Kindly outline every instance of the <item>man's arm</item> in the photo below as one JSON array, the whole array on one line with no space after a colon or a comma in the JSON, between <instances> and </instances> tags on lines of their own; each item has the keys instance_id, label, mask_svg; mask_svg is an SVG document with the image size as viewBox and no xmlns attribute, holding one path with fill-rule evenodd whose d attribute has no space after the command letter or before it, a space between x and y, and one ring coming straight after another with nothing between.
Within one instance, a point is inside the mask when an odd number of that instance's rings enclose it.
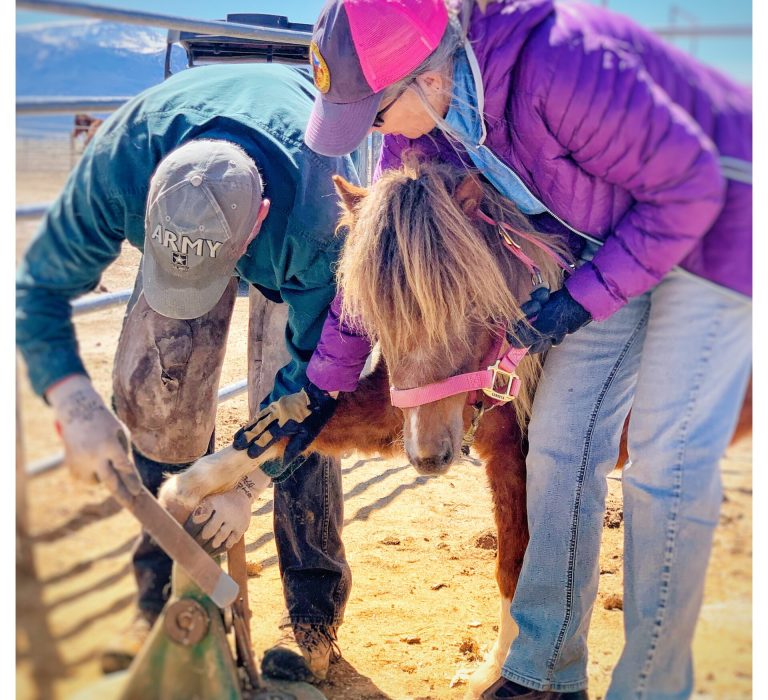
<instances>
[{"instance_id":1,"label":"man's arm","mask_svg":"<svg viewBox=\"0 0 768 700\"><path fill-rule=\"evenodd\" d=\"M109 163L105 172L99 172L93 159L96 149L91 147L70 176L63 191L45 217L18 270L17 277L17 344L26 362L33 390L51 403L65 448L65 460L73 475L84 480L103 482L118 498L137 493L140 486L140 478L128 455L128 435L126 429L107 407L92 385L79 354L70 305L73 299L93 289L97 284L103 270L118 256L123 237L124 213L108 195Z\"/></svg>"},{"instance_id":2,"label":"man's arm","mask_svg":"<svg viewBox=\"0 0 768 700\"><path fill-rule=\"evenodd\" d=\"M25 360L34 392L42 396L50 386L71 374L87 374L80 357L72 320L71 301L95 288L104 269L118 256L123 238L123 221L115 201L108 196L103 180L103 173L99 173L91 158L86 157L79 164L68 180L63 191L44 218L17 271L16 328L16 342Z\"/></svg>"}]
</instances>

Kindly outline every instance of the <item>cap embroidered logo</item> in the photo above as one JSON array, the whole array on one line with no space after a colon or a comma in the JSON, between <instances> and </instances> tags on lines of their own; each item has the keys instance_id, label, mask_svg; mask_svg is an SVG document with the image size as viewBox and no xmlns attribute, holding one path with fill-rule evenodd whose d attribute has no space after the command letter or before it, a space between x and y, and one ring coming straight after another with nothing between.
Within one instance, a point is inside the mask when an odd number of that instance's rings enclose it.
<instances>
[{"instance_id":1,"label":"cap embroidered logo","mask_svg":"<svg viewBox=\"0 0 768 700\"><path fill-rule=\"evenodd\" d=\"M172 262L175 268L179 270L185 270L189 269L187 264L188 256L177 253L172 253Z\"/></svg>"},{"instance_id":2,"label":"cap embroidered logo","mask_svg":"<svg viewBox=\"0 0 768 700\"><path fill-rule=\"evenodd\" d=\"M310 61L313 71L314 81L315 85L320 92L324 94L330 90L331 84L331 76L326 62L322 56L316 43L312 41L309 52Z\"/></svg>"}]
</instances>

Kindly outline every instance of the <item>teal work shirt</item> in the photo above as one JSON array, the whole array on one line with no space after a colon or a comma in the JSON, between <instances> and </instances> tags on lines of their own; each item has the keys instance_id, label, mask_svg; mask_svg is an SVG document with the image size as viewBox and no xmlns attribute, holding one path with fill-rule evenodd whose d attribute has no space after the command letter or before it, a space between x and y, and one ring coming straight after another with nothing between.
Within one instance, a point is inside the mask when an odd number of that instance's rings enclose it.
<instances>
[{"instance_id":1,"label":"teal work shirt","mask_svg":"<svg viewBox=\"0 0 768 700\"><path fill-rule=\"evenodd\" d=\"M33 389L39 394L67 375L86 372L80 356L71 317L71 300L96 288L103 270L118 257L123 240L143 250L145 207L151 175L165 155L184 143L195 138L220 139L238 144L254 159L260 171L271 206L266 222L237 264L236 273L275 301L284 301L289 307L286 341L292 359L278 374L270 400L294 391L306 380L306 367L317 342L334 292L334 266L342 241L335 235L338 207L331 176L336 173L358 183L351 159L321 157L304 145L303 134L315 96L312 78L304 69L275 64L211 65L186 70L134 97L106 120L71 174L60 196L45 216L17 271L17 343L25 360Z\"/></svg>"}]
</instances>

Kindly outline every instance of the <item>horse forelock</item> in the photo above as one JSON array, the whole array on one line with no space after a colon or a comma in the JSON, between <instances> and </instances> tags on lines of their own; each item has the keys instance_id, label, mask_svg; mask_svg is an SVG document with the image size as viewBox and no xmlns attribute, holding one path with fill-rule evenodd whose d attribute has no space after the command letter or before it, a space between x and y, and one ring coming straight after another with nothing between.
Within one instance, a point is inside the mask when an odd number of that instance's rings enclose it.
<instances>
[{"instance_id":1,"label":"horse forelock","mask_svg":"<svg viewBox=\"0 0 768 700\"><path fill-rule=\"evenodd\" d=\"M468 216L455 199L456 189L467 173L445 165L410 161L400 170L383 173L353 214L343 220L349 229L338 267L339 284L343 291L343 317L355 320L372 339L379 342L391 367L418 350L420 355L436 354L449 360L466 357L477 343L477 331L490 330L523 316L520 307L532 285L527 270L504 249L495 228ZM532 231L526 220L488 184L481 207L495 219ZM559 275L556 266L534 246L521 242L526 253L536 261L549 285L558 286Z\"/></svg>"}]
</instances>

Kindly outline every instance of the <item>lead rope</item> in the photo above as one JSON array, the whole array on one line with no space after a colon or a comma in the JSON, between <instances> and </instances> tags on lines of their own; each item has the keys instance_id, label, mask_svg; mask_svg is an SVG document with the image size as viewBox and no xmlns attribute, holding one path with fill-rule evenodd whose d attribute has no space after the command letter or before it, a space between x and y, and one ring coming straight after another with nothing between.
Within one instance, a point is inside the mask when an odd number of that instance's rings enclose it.
<instances>
[{"instance_id":1,"label":"lead rope","mask_svg":"<svg viewBox=\"0 0 768 700\"><path fill-rule=\"evenodd\" d=\"M469 456L470 450L474 442L478 427L486 409L485 403L481 400L473 405L473 416L469 426L462 439L461 451L464 456Z\"/></svg>"},{"instance_id":2,"label":"lead rope","mask_svg":"<svg viewBox=\"0 0 768 700\"><path fill-rule=\"evenodd\" d=\"M519 244L514 239L511 234L516 235L543 251L559 265L565 271L570 272L575 268L552 250L542 241L537 238L515 228L503 221L497 221L478 209L476 213L477 218L486 223L495 226L505 246L526 268L531 275L534 287L539 286L542 281L540 270L532 259L524 252Z\"/></svg>"}]
</instances>

